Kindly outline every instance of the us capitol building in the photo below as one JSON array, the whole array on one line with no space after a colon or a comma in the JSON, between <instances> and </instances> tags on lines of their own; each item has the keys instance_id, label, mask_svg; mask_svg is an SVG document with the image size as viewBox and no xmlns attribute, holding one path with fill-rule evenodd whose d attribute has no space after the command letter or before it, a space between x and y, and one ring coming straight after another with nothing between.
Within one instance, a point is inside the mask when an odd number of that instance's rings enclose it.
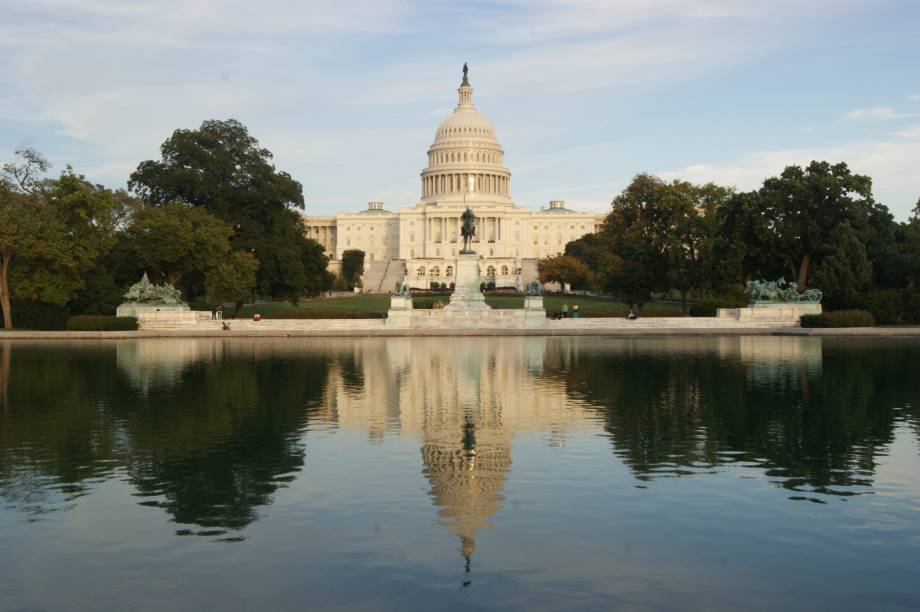
<instances>
[{"instance_id":1,"label":"us capitol building","mask_svg":"<svg viewBox=\"0 0 920 612\"><path fill-rule=\"evenodd\" d=\"M511 197L510 172L504 165L504 151L497 141L492 124L477 110L472 101L473 90L465 67L456 108L437 128L434 141L427 153L428 164L421 174L421 200L414 206L388 211L382 202L370 202L366 210L329 216L304 216L307 236L322 244L330 258L330 271L339 272L343 252L356 248L365 252L364 292L389 292L400 280L415 288L428 288L432 282L449 284L454 281L457 253L462 246L460 214L469 206L475 214L478 224L473 248L480 256L483 281L501 287L521 287L537 277L536 261L541 258L563 253L566 243L598 230L606 215L576 212L565 207L564 201L554 200L538 212L516 206Z\"/></svg>"}]
</instances>

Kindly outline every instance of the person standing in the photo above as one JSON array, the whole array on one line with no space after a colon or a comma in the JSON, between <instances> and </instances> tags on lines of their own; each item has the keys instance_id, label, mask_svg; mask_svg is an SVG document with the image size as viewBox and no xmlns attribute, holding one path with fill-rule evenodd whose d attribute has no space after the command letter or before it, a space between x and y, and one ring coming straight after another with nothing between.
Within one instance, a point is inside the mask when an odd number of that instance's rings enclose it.
<instances>
[{"instance_id":1,"label":"person standing","mask_svg":"<svg viewBox=\"0 0 920 612\"><path fill-rule=\"evenodd\" d=\"M579 318L579 307L577 304L573 306L572 313L572 318L574 319Z\"/></svg>"},{"instance_id":2,"label":"person standing","mask_svg":"<svg viewBox=\"0 0 920 612\"><path fill-rule=\"evenodd\" d=\"M567 318L568 316L568 306L566 302L563 302L563 303L560 310L562 315L562 318Z\"/></svg>"}]
</instances>

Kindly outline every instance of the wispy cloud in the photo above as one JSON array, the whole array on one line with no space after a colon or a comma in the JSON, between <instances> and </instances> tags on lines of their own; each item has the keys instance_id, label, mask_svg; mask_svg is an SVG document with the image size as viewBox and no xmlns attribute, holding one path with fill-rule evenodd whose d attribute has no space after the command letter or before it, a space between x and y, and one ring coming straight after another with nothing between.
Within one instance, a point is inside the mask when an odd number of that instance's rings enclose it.
<instances>
[{"instance_id":1,"label":"wispy cloud","mask_svg":"<svg viewBox=\"0 0 920 612\"><path fill-rule=\"evenodd\" d=\"M910 101L920 101L920 93L916 93L918 94L913 94L906 97Z\"/></svg>"},{"instance_id":2,"label":"wispy cloud","mask_svg":"<svg viewBox=\"0 0 920 612\"><path fill-rule=\"evenodd\" d=\"M918 113L910 113L900 112L890 107L882 106L871 107L852 110L846 113L847 119L860 120L880 120L882 121L906 118L918 116Z\"/></svg>"},{"instance_id":3,"label":"wispy cloud","mask_svg":"<svg viewBox=\"0 0 920 612\"><path fill-rule=\"evenodd\" d=\"M902 138L906 138L911 139L916 138L920 138L920 126L916 126L908 128L896 132L896 135Z\"/></svg>"},{"instance_id":4,"label":"wispy cloud","mask_svg":"<svg viewBox=\"0 0 920 612\"><path fill-rule=\"evenodd\" d=\"M743 127L746 150L769 150L758 143L787 138L786 151L804 150L827 137L825 95L820 79L776 80L778 65L787 76L790 58L812 57L817 47L833 47L832 62L857 41L840 36L814 36L830 24L848 25L871 4L871 0L777 0L768 4L728 0L507 0L492 3L400 0L265 0L132 0L34 0L5 6L0 33L0 162L22 144L37 141L58 166L70 163L93 179L119 187L139 161L156 156L158 147L176 128L191 128L210 118L238 118L275 154L275 163L302 182L314 212L352 211L370 199L397 198L390 206L409 205L418 194L418 175L437 122L453 108L460 64L469 59L477 104L493 120L515 176L515 196L536 204L558 195L590 210L592 200L604 209L626 179L642 167L694 168L695 159L724 159L726 118ZM915 136L893 131L882 120L901 118L919 110L906 104L851 111L852 130L883 130L891 142L914 143ZM789 89L787 98L797 100L798 128L743 95L756 87ZM736 100L724 117L708 117L709 107ZM688 154L672 152L689 139L697 143ZM723 170L741 176L753 160ZM712 122L704 139L692 129L702 122ZM771 75L757 83L750 77L762 72ZM875 181L882 186L890 174L881 173ZM879 94L903 100L904 92ZM862 102L834 109L837 115Z\"/></svg>"},{"instance_id":5,"label":"wispy cloud","mask_svg":"<svg viewBox=\"0 0 920 612\"><path fill-rule=\"evenodd\" d=\"M920 175L917 171L916 160L920 158L920 140L869 140L848 143L837 146L752 152L732 161L688 165L678 169L659 172L660 176L668 179L677 178L703 183L711 181L734 186L744 190L757 189L765 178L778 175L786 165L806 165L813 160L823 160L831 162L845 161L853 172L873 177L876 198L890 206L896 215L905 219L910 207L920 192Z\"/></svg>"}]
</instances>

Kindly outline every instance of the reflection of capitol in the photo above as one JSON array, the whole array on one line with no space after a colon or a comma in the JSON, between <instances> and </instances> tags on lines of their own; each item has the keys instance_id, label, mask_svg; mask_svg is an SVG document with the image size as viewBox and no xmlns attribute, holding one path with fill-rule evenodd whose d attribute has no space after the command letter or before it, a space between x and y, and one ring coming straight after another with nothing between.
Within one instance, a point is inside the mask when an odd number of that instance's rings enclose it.
<instances>
[{"instance_id":1,"label":"reflection of capitol","mask_svg":"<svg viewBox=\"0 0 920 612\"><path fill-rule=\"evenodd\" d=\"M469 558L475 547L474 536L501 508L506 475L511 466L511 438L518 432L549 432L555 439L571 429L587 426L586 413L558 387L543 387L537 377L542 373L547 343L545 338L482 339L478 338L427 338L356 342L354 358L363 372L364 388L354 388L340 372L331 371L325 402L325 417L336 421L341 428L367 429L375 439L390 431L421 437L423 471L431 486L429 493L446 525L461 541L461 554Z\"/></svg>"},{"instance_id":2,"label":"reflection of capitol","mask_svg":"<svg viewBox=\"0 0 920 612\"><path fill-rule=\"evenodd\" d=\"M373 442L389 435L408 435L420 438L423 472L430 485L429 493L446 527L461 540L461 554L469 558L475 547L474 536L500 511L507 474L512 464L511 447L514 434L533 433L546 437L549 444L562 445L568 432L597 430L596 409L557 380L605 356L621 359L699 354L743 364L747 376L771 380L784 375L820 376L822 360L821 338L749 337L691 337L603 338L489 337L344 339L340 338L280 339L258 338L220 339L184 339L125 341L117 343L117 364L142 392L152 384L179 383L186 366L222 360L296 359L308 356L327 360L323 398L311 408L310 420L324 421L338 428L366 431ZM660 390L667 404L667 385L675 381L662 380ZM602 381L589 378L593 386Z\"/></svg>"}]
</instances>

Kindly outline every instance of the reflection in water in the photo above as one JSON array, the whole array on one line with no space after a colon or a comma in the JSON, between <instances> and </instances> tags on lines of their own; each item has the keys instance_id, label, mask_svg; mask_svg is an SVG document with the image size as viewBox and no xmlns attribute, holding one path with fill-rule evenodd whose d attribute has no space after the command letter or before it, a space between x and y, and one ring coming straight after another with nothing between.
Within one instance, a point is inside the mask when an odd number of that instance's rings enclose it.
<instances>
[{"instance_id":1,"label":"reflection in water","mask_svg":"<svg viewBox=\"0 0 920 612\"><path fill-rule=\"evenodd\" d=\"M515 434L539 434L547 447L564 446L568 436L604 429L616 454L640 481L711 472L728 466L759 471L800 498L823 502L828 495L850 496L871 491L878 457L885 454L900 421L917 430L920 383L909 368L920 361L920 346L908 341L841 341L813 338L724 337L624 339L548 338L434 338L270 340L178 339L66 345L0 342L0 497L31 516L70 507L97 482L118 477L132 484L144 505L162 508L182 527L177 533L221 534L249 526L278 491L303 471L311 426L364 431L375 445L389 435L417 438L429 494L445 527L459 539L459 552L469 563L478 534L502 508Z\"/></svg>"}]
</instances>

